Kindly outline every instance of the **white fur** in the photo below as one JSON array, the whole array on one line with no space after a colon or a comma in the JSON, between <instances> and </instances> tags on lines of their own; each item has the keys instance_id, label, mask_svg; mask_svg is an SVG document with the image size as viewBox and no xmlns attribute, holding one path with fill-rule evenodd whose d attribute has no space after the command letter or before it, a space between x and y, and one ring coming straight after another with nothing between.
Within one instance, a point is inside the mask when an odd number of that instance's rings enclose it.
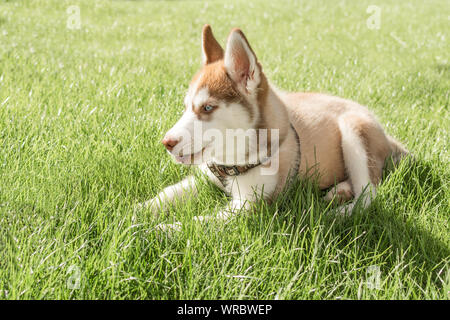
<instances>
[{"instance_id":1,"label":"white fur","mask_svg":"<svg viewBox=\"0 0 450 320\"><path fill-rule=\"evenodd\" d=\"M375 197L376 191L375 186L371 183L368 164L367 152L359 136L355 132L353 128L346 122L345 117L341 117L338 121L339 126L342 138L342 147L345 164L348 172L355 198L357 199L361 196L363 208L368 207L373 197ZM356 202L353 202L341 209L341 213L351 213Z\"/></svg>"},{"instance_id":2,"label":"white fur","mask_svg":"<svg viewBox=\"0 0 450 320\"><path fill-rule=\"evenodd\" d=\"M346 121L345 115L351 112L353 116L362 117L369 123L377 123L366 108L348 100L317 94L309 94L292 102L290 95L269 86L264 113L268 128L275 128L284 132L284 141L275 152L278 157L277 168L268 174L264 167L274 163L275 159L270 159L269 163L253 168L238 176L227 177L225 187L207 167L205 157L199 168L212 181L231 196L231 201L225 208L215 215L195 217L196 221L202 222L214 219L228 220L243 210L248 210L259 198L268 199L279 192L293 172L307 175L308 170L307 159L314 155L316 145L321 145L322 161L319 166L324 168L325 175L335 168L339 168L340 183L326 195L325 199L330 200L340 191L353 193L355 197L360 199L364 208L368 206L375 195L375 187L371 181L368 164L368 155L363 142L350 123ZM207 88L198 88L202 75L190 87L185 98L186 110L182 117L167 133L166 137L174 138L186 132L190 133L190 138L181 139L178 150L172 150L172 155L176 156L176 152L183 152L203 150L207 151L217 147L217 142L211 142L216 135L225 138L227 129L252 129L260 118L257 100L257 91L262 75L255 56L240 32L234 30L229 36L224 57L224 65L227 72L251 106L254 115L253 122L244 106L238 103L228 104L224 101L214 101L217 108L212 114L210 121L201 122L193 111L193 106L200 107L211 98ZM195 196L197 192L193 176L188 178L179 183L166 188L153 199L140 206L151 209L154 213L164 211L169 204ZM232 165L237 164L225 162L229 155L240 154L249 150L236 150L226 145L225 152L216 152L213 159L216 163ZM159 230L180 230L182 224L178 223L167 225L158 225ZM351 213L356 203L353 202L341 209L341 213ZM200 137L194 135L195 125L201 123L203 131ZM301 135L302 153L300 153L295 132ZM324 188L329 188L333 182L324 181ZM340 142L334 142L338 132L341 136ZM329 124L334 124L335 131L329 128ZM330 172L327 179L336 177ZM214 134L202 134L213 130Z\"/></svg>"},{"instance_id":3,"label":"white fur","mask_svg":"<svg viewBox=\"0 0 450 320\"><path fill-rule=\"evenodd\" d=\"M324 200L329 202L332 201L335 196L341 192L347 192L352 193L352 188L351 184L349 180L345 180L345 181L339 183L329 191L327 193L324 197Z\"/></svg>"},{"instance_id":4,"label":"white fur","mask_svg":"<svg viewBox=\"0 0 450 320\"><path fill-rule=\"evenodd\" d=\"M154 198L148 201L138 205L138 209L150 209L154 212L162 210L165 210L167 205L175 203L180 200L186 200L187 198L195 196L197 194L197 190L195 186L195 180L193 176L190 176L178 183L171 186L167 187L163 190Z\"/></svg>"},{"instance_id":5,"label":"white fur","mask_svg":"<svg viewBox=\"0 0 450 320\"><path fill-rule=\"evenodd\" d=\"M261 172L262 167L258 167L254 170L250 170L247 174L234 177L230 184L230 193L233 199L247 200L251 202L255 201L258 197L265 198L270 195L274 192L278 177L276 174L272 175L262 175Z\"/></svg>"},{"instance_id":6,"label":"white fur","mask_svg":"<svg viewBox=\"0 0 450 320\"><path fill-rule=\"evenodd\" d=\"M195 217L195 220L200 222L209 221L212 219L218 219L224 221L226 221L232 218L241 211L250 209L251 205L258 199L264 199L270 196L274 191L277 184L278 176L277 174L271 175L265 175L261 174L261 167L259 167L249 171L244 175L229 177L227 180L227 187L223 188L222 184L217 179L209 170L205 165L202 170L206 174L212 178L214 182L220 186L231 195L232 199L226 207L215 215L207 216L201 216Z\"/></svg>"},{"instance_id":7,"label":"white fur","mask_svg":"<svg viewBox=\"0 0 450 320\"><path fill-rule=\"evenodd\" d=\"M225 67L230 75L235 79L239 77L241 70L237 70L236 61L236 54L242 50L240 49L244 49L245 53L249 63L249 68L248 73L250 77L249 77L245 83L238 83L238 87L242 93L246 94L253 104L256 102L256 90L260 82L260 71L256 63L256 57L248 46L247 42L244 40L239 32L232 32L229 37L226 48L224 59L224 63Z\"/></svg>"},{"instance_id":8,"label":"white fur","mask_svg":"<svg viewBox=\"0 0 450 320\"><path fill-rule=\"evenodd\" d=\"M210 97L208 90L208 88L200 88L196 93L193 100L193 106L198 107L202 106L203 104L207 102Z\"/></svg>"},{"instance_id":9,"label":"white fur","mask_svg":"<svg viewBox=\"0 0 450 320\"><path fill-rule=\"evenodd\" d=\"M210 96L207 88L202 88L198 90L198 86L199 80L197 80L189 89L186 95L185 100L186 109L182 116L172 128L167 132L165 137L170 139L180 141L170 153L175 156L183 156L199 152L206 146L207 142L204 142L202 138L204 129L203 124L197 117L193 110L194 106L200 106L207 102ZM178 158L181 162L190 160L189 156L188 158L182 159ZM201 130L194 130L197 128L201 128Z\"/></svg>"}]
</instances>

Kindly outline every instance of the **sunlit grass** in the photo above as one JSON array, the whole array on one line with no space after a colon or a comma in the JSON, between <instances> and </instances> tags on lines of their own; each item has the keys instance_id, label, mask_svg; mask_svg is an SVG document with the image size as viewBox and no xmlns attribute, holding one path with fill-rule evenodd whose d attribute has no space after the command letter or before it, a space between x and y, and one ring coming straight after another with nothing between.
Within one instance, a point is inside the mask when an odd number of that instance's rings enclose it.
<instances>
[{"instance_id":1,"label":"sunlit grass","mask_svg":"<svg viewBox=\"0 0 450 320\"><path fill-rule=\"evenodd\" d=\"M450 247L449 222L450 203L449 180L449 64L448 1L376 1L381 10L380 30L368 30L366 9L372 1L209 1L54 1L0 1L0 298L153 299L228 299L448 299L450 288L449 271ZM133 213L133 204L153 197L160 189L183 178L190 170L172 163L158 141L183 111L182 103L188 82L200 64L200 31L203 23L210 23L218 39L223 43L231 27L242 27L273 84L287 90L328 92L368 105L378 116L388 132L403 142L416 155L416 164L404 163L384 180L373 206L346 219L334 219L327 204L321 200L322 194L312 183L297 181L274 205L260 205L256 211L229 224L196 225L192 216L210 214L226 202L225 196L203 181L198 199L172 209L168 217L155 221L149 215ZM176 219L184 223L182 232L173 238L156 236L154 226ZM68 6L80 6L81 30L66 29ZM73 288L73 278L80 275L79 288ZM379 273L378 286L371 286Z\"/></svg>"}]
</instances>

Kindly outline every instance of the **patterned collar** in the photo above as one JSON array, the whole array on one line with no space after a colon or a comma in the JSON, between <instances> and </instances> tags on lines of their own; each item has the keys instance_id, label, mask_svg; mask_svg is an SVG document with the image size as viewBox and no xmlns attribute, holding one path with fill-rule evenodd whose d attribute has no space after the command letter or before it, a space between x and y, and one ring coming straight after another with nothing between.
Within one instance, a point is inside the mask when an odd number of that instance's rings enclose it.
<instances>
[{"instance_id":1,"label":"patterned collar","mask_svg":"<svg viewBox=\"0 0 450 320\"><path fill-rule=\"evenodd\" d=\"M207 163L209 169L218 179L225 188L226 186L226 178L229 176L237 176L246 172L251 169L261 165L261 161L255 164L248 164L240 166L237 165L231 166L217 164L211 161ZM299 167L300 161L300 140L297 132L291 123L290 126L295 133L296 139L299 149L299 154L297 164L296 173ZM268 160L267 158L264 162Z\"/></svg>"},{"instance_id":2,"label":"patterned collar","mask_svg":"<svg viewBox=\"0 0 450 320\"><path fill-rule=\"evenodd\" d=\"M259 162L255 164L248 164L240 166L237 165L231 166L217 164L211 161L207 163L207 165L209 169L219 180L222 184L224 186L226 186L226 180L227 176L237 176L248 171L249 170L258 166L262 163L260 162Z\"/></svg>"}]
</instances>

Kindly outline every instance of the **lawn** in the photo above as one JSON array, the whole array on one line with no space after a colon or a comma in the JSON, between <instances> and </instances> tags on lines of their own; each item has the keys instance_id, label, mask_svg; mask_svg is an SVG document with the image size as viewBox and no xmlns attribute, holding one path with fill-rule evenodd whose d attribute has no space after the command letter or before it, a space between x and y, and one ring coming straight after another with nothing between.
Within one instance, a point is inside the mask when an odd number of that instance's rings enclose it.
<instances>
[{"instance_id":1,"label":"lawn","mask_svg":"<svg viewBox=\"0 0 450 320\"><path fill-rule=\"evenodd\" d=\"M450 299L450 231L449 102L450 80L449 43L450 5L447 0L319 1L8 1L0 0L0 299ZM225 225L215 222L202 227L191 220L193 216L211 214L227 202L226 197L203 180L196 200L170 209L169 215L155 220L149 213L135 213L134 204L151 198L164 187L181 179L192 169L174 164L159 141L181 114L188 83L201 64L200 33L202 25L209 22L222 45L232 26L243 29L271 81L285 90L325 92L358 101L374 111L389 133L399 139L416 155L415 163L403 162L397 170L387 174L371 207L345 219L334 216L334 208L321 200L323 194L313 182L298 181L272 205L259 204L258 209ZM172 237L155 233L155 225L176 220L183 222L183 231ZM379 9L379 25L374 15L373 4Z\"/></svg>"}]
</instances>

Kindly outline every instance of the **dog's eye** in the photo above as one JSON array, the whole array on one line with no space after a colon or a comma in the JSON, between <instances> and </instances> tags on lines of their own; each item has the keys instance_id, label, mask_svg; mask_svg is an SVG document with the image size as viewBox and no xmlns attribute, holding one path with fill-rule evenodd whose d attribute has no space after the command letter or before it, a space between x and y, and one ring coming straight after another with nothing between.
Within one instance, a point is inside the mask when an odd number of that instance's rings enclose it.
<instances>
[{"instance_id":1,"label":"dog's eye","mask_svg":"<svg viewBox=\"0 0 450 320\"><path fill-rule=\"evenodd\" d=\"M211 112L214 108L214 106L210 105L205 105L203 108L204 111L207 112Z\"/></svg>"}]
</instances>

